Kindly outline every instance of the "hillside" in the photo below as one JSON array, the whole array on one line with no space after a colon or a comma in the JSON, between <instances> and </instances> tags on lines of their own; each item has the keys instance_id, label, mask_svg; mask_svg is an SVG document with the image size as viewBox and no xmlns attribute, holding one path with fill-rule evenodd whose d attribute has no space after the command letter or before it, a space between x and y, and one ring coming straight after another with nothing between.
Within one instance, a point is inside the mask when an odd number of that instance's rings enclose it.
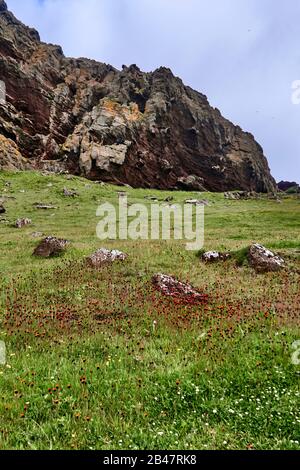
<instances>
[{"instance_id":1,"label":"hillside","mask_svg":"<svg viewBox=\"0 0 300 470\"><path fill-rule=\"evenodd\" d=\"M102 202L110 202L117 206L119 187L94 184L82 178L43 175L29 171L16 173L2 172L0 176L0 197L6 210L0 217L0 341L6 341L7 364L0 367L0 449L299 449L299 366L292 363L293 343L299 339L299 298L300 250L299 227L299 199L295 196L283 196L282 202L265 198L244 201L226 200L223 195L210 193L201 194L207 200L205 248L241 252L251 243L258 241L279 252L286 260L287 268L277 273L257 274L247 265L237 265L235 259L215 264L202 263L196 252L186 252L184 241L142 241L120 240L101 242L94 236L97 223L96 208ZM151 278L158 271L186 280L208 296L207 304L182 305L152 289ZM102 246L128 253L127 261L95 270L85 265L85 258ZM163 201L172 196L177 204L200 194L192 193L126 189L129 205L136 202L149 205L151 196ZM65 238L71 243L65 254L43 260L32 255L41 238L49 235ZM32 224L19 229L13 225L19 217L30 217ZM77 198L64 197L64 188L78 192ZM53 209L41 210L34 207L37 202L52 205Z\"/></svg>"}]
</instances>

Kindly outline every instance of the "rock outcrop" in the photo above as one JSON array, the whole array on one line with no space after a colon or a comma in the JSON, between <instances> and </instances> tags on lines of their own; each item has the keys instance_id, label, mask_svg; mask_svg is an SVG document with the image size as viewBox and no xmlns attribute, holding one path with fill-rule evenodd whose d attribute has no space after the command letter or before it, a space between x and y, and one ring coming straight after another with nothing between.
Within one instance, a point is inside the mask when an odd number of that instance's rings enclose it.
<instances>
[{"instance_id":1,"label":"rock outcrop","mask_svg":"<svg viewBox=\"0 0 300 470\"><path fill-rule=\"evenodd\" d=\"M188 87L167 68L162 67L150 73L143 73L136 65L126 66L120 71L109 65L82 58L74 59L65 57L61 47L41 42L38 32L24 25L9 12L4 1L0 0L0 79L6 84L6 102L0 102L0 167L19 168L32 167L58 171L63 170L95 180L127 184L133 187L148 187L164 189L179 188L200 191L205 189L213 191L241 190L263 192L275 192L276 184L272 177L262 149L251 134L247 133L224 118L217 109L212 108L204 95Z\"/></svg>"}]
</instances>

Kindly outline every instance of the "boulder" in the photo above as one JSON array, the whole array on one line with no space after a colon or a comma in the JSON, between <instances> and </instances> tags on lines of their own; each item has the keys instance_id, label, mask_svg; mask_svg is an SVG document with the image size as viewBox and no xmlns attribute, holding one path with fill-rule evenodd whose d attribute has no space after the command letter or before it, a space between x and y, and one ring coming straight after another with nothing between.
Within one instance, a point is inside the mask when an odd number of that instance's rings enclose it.
<instances>
[{"instance_id":1,"label":"boulder","mask_svg":"<svg viewBox=\"0 0 300 470\"><path fill-rule=\"evenodd\" d=\"M285 267L285 261L280 257L260 244L253 244L249 249L249 256L248 254L250 266L254 268L258 272L275 272L280 270Z\"/></svg>"},{"instance_id":2,"label":"boulder","mask_svg":"<svg viewBox=\"0 0 300 470\"><path fill-rule=\"evenodd\" d=\"M25 218L20 218L22 219L18 219L15 223L15 227L19 229L25 226L29 225L33 224L32 223L31 219Z\"/></svg>"},{"instance_id":3,"label":"boulder","mask_svg":"<svg viewBox=\"0 0 300 470\"><path fill-rule=\"evenodd\" d=\"M33 254L36 256L46 258L58 255L65 251L65 250L69 244L68 240L60 239L50 236L41 241L35 250Z\"/></svg>"},{"instance_id":4,"label":"boulder","mask_svg":"<svg viewBox=\"0 0 300 470\"><path fill-rule=\"evenodd\" d=\"M208 297L206 294L201 293L189 284L182 282L171 276L159 273L153 276L152 283L156 289L160 292L165 296L168 296L186 303L202 303L206 301Z\"/></svg>"},{"instance_id":5,"label":"boulder","mask_svg":"<svg viewBox=\"0 0 300 470\"><path fill-rule=\"evenodd\" d=\"M107 264L111 264L116 261L124 261L128 256L128 255L120 251L116 250L110 250L103 248L101 248L87 258L87 264L91 267L95 268L99 268Z\"/></svg>"}]
</instances>

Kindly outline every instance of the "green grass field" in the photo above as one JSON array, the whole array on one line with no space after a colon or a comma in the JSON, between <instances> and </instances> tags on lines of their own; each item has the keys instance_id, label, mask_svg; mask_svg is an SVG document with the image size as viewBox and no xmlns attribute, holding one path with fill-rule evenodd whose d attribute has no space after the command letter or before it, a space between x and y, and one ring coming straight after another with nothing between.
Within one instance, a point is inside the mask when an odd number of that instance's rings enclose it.
<instances>
[{"instance_id":1,"label":"green grass field","mask_svg":"<svg viewBox=\"0 0 300 470\"><path fill-rule=\"evenodd\" d=\"M244 201L226 201L223 194L168 192L101 186L80 178L69 180L64 176L44 176L34 172L18 173L0 172L0 195L7 211L0 223L0 340L6 343L7 364L0 366L0 449L300 449L300 367L292 359L294 342L300 340L300 199L295 196L285 197L281 203L266 198ZM145 197L154 196L162 200L172 195L175 202L183 202L188 198L207 199L210 204L205 210L205 249L239 251L256 241L280 253L287 260L287 268L283 272L257 275L247 264L238 266L235 258L221 264L205 265L195 252L186 251L184 241L99 241L96 236L96 208L105 201L117 204L119 190L127 191L129 203L152 203ZM159 271L188 281L209 296L208 303L202 306L178 304L153 290L150 279ZM50 259L39 259L31 256L40 239L32 237L33 231L68 239L72 244L63 256ZM119 249L129 254L128 261L95 271L85 265L84 258L100 247ZM33 225L18 229L12 226L19 217L32 218ZM57 209L46 211L34 209L33 204L38 202L53 204ZM79 198L64 198L62 191L64 187L78 191Z\"/></svg>"}]
</instances>

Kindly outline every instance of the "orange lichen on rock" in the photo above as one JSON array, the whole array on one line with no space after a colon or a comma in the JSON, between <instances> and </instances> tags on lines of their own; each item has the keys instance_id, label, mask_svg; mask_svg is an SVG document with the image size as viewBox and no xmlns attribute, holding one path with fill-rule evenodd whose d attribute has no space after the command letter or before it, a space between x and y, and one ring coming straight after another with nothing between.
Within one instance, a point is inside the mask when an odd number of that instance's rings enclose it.
<instances>
[{"instance_id":1,"label":"orange lichen on rock","mask_svg":"<svg viewBox=\"0 0 300 470\"><path fill-rule=\"evenodd\" d=\"M11 140L7 138L0 134L0 169L22 169L27 160L22 156L16 144Z\"/></svg>"},{"instance_id":2,"label":"orange lichen on rock","mask_svg":"<svg viewBox=\"0 0 300 470\"><path fill-rule=\"evenodd\" d=\"M102 106L104 110L109 112L111 115L116 116L118 115L123 117L126 121L137 121L142 118L142 113L140 112L137 104L135 103L129 103L131 104L127 106L121 104L116 101L108 99L104 99L102 102Z\"/></svg>"}]
</instances>

